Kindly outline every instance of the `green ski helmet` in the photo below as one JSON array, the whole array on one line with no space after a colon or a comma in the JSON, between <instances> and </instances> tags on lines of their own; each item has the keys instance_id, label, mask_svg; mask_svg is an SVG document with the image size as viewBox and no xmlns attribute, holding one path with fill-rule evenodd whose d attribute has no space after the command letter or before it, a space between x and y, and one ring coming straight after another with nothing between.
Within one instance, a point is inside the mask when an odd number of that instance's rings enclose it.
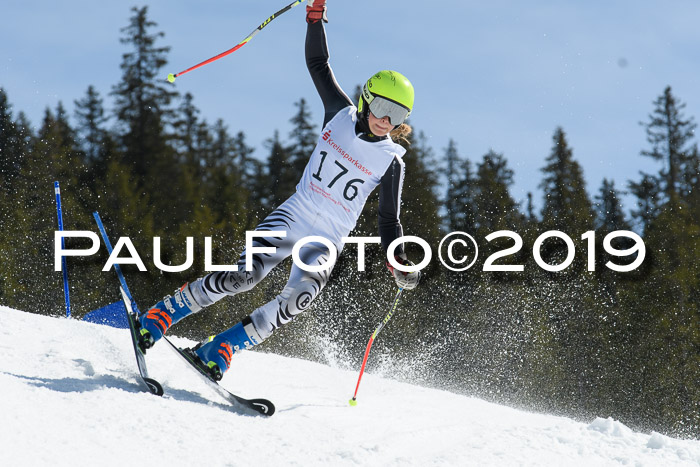
<instances>
[{"instance_id":1,"label":"green ski helmet","mask_svg":"<svg viewBox=\"0 0 700 467\"><path fill-rule=\"evenodd\" d=\"M392 125L397 126L404 122L411 113L414 101L414 88L408 79L403 75L395 71L382 70L369 78L363 87L358 106L358 112L361 116L369 110L376 118L389 117Z\"/></svg>"}]
</instances>

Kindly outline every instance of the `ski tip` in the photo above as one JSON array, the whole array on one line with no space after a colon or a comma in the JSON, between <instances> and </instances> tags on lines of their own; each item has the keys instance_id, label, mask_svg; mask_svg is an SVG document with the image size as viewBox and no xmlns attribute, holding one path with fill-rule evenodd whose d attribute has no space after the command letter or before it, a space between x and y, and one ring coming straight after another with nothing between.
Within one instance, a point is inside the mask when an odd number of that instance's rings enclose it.
<instances>
[{"instance_id":1,"label":"ski tip","mask_svg":"<svg viewBox=\"0 0 700 467\"><path fill-rule=\"evenodd\" d=\"M149 378L144 378L144 382L145 382L149 389L154 395L163 396L164 392L164 391L162 387L159 382L153 379Z\"/></svg>"},{"instance_id":2,"label":"ski tip","mask_svg":"<svg viewBox=\"0 0 700 467\"><path fill-rule=\"evenodd\" d=\"M349 405L354 407L355 405L356 407L357 403L356 398L353 398L349 400Z\"/></svg>"},{"instance_id":3,"label":"ski tip","mask_svg":"<svg viewBox=\"0 0 700 467\"><path fill-rule=\"evenodd\" d=\"M168 74L167 81L174 84L176 77L173 73L169 73L171 74Z\"/></svg>"},{"instance_id":4,"label":"ski tip","mask_svg":"<svg viewBox=\"0 0 700 467\"><path fill-rule=\"evenodd\" d=\"M266 399L254 399L250 401L253 408L261 415L268 416L266 417L272 416L275 412L275 407L273 403Z\"/></svg>"}]
</instances>

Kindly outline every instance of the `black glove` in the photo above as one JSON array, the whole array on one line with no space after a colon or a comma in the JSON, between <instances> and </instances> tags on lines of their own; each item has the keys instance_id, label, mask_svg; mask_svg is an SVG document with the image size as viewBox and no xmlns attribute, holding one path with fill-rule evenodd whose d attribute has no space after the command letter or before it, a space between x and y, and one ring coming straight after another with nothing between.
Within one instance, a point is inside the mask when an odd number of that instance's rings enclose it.
<instances>
[{"instance_id":1,"label":"black glove","mask_svg":"<svg viewBox=\"0 0 700 467\"><path fill-rule=\"evenodd\" d=\"M326 24L328 21L326 14L326 0L307 0L306 15L306 19L307 23L315 23L322 19Z\"/></svg>"},{"instance_id":2,"label":"black glove","mask_svg":"<svg viewBox=\"0 0 700 467\"><path fill-rule=\"evenodd\" d=\"M419 283L421 275L420 271L410 272L404 272L396 269L387 261L386 265L396 282L398 287L403 289L410 290L414 289ZM407 259L401 256L395 256L396 262L404 266L414 266L414 263Z\"/></svg>"}]
</instances>

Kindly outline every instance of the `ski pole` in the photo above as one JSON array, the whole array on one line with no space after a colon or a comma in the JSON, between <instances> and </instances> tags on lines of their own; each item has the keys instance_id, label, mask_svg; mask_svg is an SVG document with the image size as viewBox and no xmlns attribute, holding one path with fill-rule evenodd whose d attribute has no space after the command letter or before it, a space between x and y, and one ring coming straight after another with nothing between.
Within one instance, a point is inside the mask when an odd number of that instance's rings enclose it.
<instances>
[{"instance_id":1,"label":"ski pole","mask_svg":"<svg viewBox=\"0 0 700 467\"><path fill-rule=\"evenodd\" d=\"M180 76L193 70L203 66L226 56L236 51L248 42L269 23L277 17L299 4L303 2L303 0L295 0L269 17L254 30L242 41L232 48L225 51L185 70L175 74L171 73L168 75L167 79L170 83L174 83L175 79Z\"/></svg>"},{"instance_id":2,"label":"ski pole","mask_svg":"<svg viewBox=\"0 0 700 467\"><path fill-rule=\"evenodd\" d=\"M402 294L403 288L399 288L394 300L393 304L389 312L373 333L368 342L364 356L356 387L355 392L352 398L348 403L352 406L357 405L356 398L360 383L363 375L370 351L372 345L379 333L389 320L390 320L398 305L399 300Z\"/></svg>"},{"instance_id":3,"label":"ski pole","mask_svg":"<svg viewBox=\"0 0 700 467\"><path fill-rule=\"evenodd\" d=\"M71 316L71 311L69 287L68 282L67 262L65 255L62 258L62 265L64 289L64 296L66 311L66 315L69 319ZM60 190L59 182L55 180L54 184L56 203L57 208L58 228L59 231L63 231L63 221ZM61 241L61 248L65 250L65 240L62 236Z\"/></svg>"}]
</instances>

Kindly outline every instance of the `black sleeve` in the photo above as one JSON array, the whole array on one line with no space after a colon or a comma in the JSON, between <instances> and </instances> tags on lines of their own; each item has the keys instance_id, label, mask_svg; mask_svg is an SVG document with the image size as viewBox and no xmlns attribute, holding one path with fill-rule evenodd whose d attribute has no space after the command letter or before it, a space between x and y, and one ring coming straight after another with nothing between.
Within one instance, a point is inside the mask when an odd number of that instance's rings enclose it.
<instances>
[{"instance_id":1,"label":"black sleeve","mask_svg":"<svg viewBox=\"0 0 700 467\"><path fill-rule=\"evenodd\" d=\"M396 156L381 179L379 195L378 224L378 228L383 249L386 252L390 243L404 234L399 219L399 215L404 174L404 163ZM402 244L395 249L395 254L404 256L404 248Z\"/></svg>"},{"instance_id":2,"label":"black sleeve","mask_svg":"<svg viewBox=\"0 0 700 467\"><path fill-rule=\"evenodd\" d=\"M305 47L305 53L307 66L315 86L323 102L325 114L323 127L342 109L352 105L350 98L345 94L336 81L332 70L329 64L329 54L325 32L325 28L322 21L318 21L314 23L308 24Z\"/></svg>"}]
</instances>

